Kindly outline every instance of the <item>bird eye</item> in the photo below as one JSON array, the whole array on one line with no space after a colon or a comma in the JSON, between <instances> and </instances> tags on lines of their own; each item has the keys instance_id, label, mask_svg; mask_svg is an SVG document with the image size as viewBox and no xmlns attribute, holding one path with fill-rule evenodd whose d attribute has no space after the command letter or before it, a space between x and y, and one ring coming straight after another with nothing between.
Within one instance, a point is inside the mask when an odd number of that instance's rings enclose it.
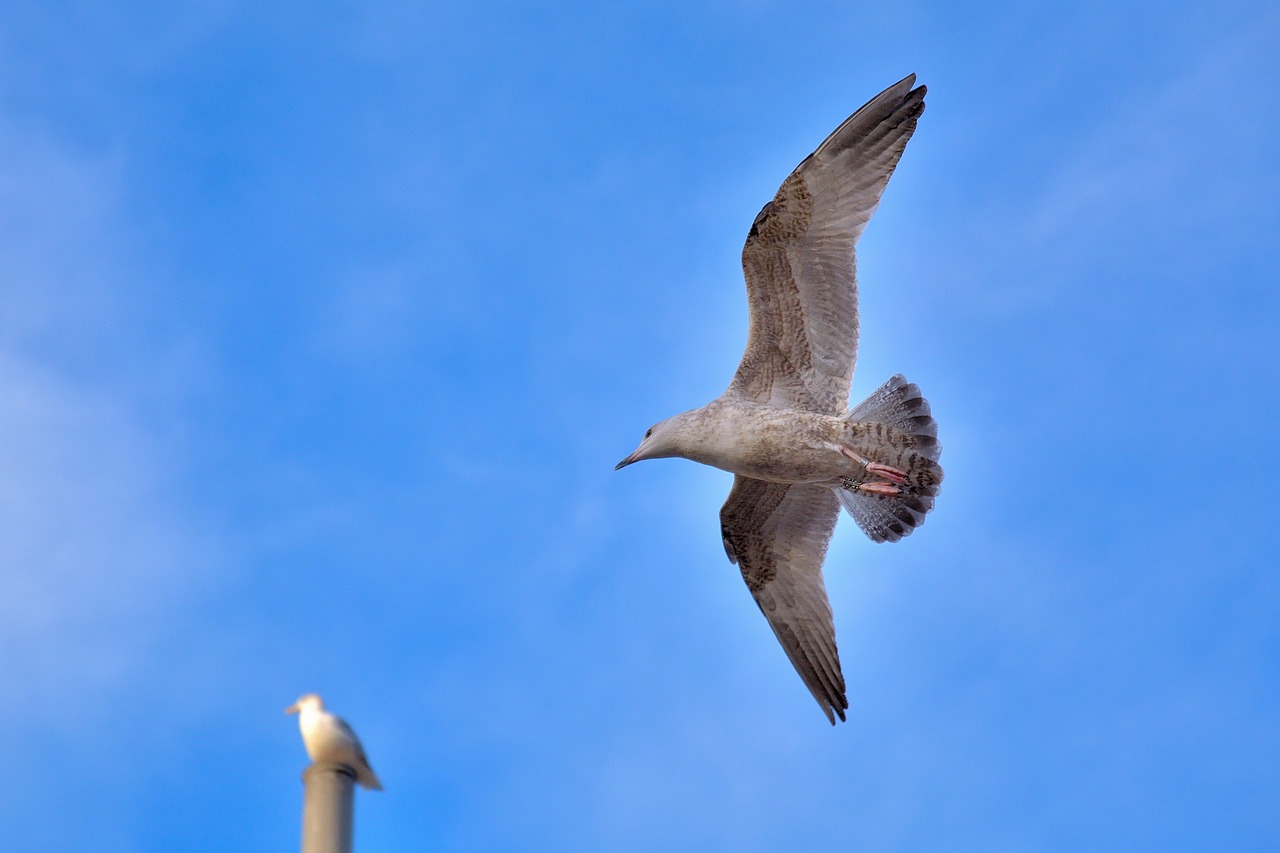
<instances>
[{"instance_id":1,"label":"bird eye","mask_svg":"<svg viewBox=\"0 0 1280 853\"><path fill-rule=\"evenodd\" d=\"M653 432L653 431L652 427L645 432L644 439L646 439L650 438Z\"/></svg>"}]
</instances>

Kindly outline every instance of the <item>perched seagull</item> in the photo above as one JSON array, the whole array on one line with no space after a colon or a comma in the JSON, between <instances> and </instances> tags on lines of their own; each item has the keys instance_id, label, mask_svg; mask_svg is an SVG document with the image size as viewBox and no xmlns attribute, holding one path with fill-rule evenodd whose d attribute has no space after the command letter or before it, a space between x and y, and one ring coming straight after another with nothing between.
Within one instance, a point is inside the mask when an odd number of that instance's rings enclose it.
<instances>
[{"instance_id":1,"label":"perched seagull","mask_svg":"<svg viewBox=\"0 0 1280 853\"><path fill-rule=\"evenodd\" d=\"M728 389L710 404L666 419L648 430L638 448L618 464L617 469L645 459L681 456L737 475L721 514L722 537L729 560L736 565L786 653L830 721L844 720L848 703L821 569L841 504L874 542L898 541L923 523L943 480L936 424L918 387L897 374L859 405L847 411L857 343L858 317L854 248L923 113L925 90L911 75L880 93L840 125L812 154L803 160L752 222L742 255L750 317L746 351Z\"/></svg>"},{"instance_id":2,"label":"perched seagull","mask_svg":"<svg viewBox=\"0 0 1280 853\"><path fill-rule=\"evenodd\" d=\"M382 790L381 783L370 766L361 743L352 728L342 719L326 711L321 696L311 693L301 696L296 703L285 709L286 714L299 713L299 726L306 751L313 763L325 762L344 765L355 771L358 783L366 789Z\"/></svg>"}]
</instances>

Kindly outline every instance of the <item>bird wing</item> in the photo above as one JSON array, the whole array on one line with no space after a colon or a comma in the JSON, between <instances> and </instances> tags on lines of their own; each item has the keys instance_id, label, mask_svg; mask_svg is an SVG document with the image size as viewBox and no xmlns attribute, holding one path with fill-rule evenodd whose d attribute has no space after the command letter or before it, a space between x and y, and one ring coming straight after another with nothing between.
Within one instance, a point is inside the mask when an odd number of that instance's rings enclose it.
<instances>
[{"instance_id":1,"label":"bird wing","mask_svg":"<svg viewBox=\"0 0 1280 853\"><path fill-rule=\"evenodd\" d=\"M738 476L721 513L722 534L727 555L738 566L747 585L797 672L834 725L836 714L844 721L848 704L836 646L832 611L826 595L821 568L839 512L839 502L831 489L821 486L776 484Z\"/></svg>"},{"instance_id":2,"label":"bird wing","mask_svg":"<svg viewBox=\"0 0 1280 853\"><path fill-rule=\"evenodd\" d=\"M334 716L333 718L337 726L350 741L357 760L357 766L353 767L357 774L357 781L365 788L371 790L383 790L380 781L371 767L364 749L358 737L350 725L340 717Z\"/></svg>"},{"instance_id":3,"label":"bird wing","mask_svg":"<svg viewBox=\"0 0 1280 853\"><path fill-rule=\"evenodd\" d=\"M924 108L925 86L913 89L913 74L883 91L846 120L784 180L774 199L765 205L752 225L742 254L750 317L748 340L742 361L726 394L774 405L838 414L846 408L855 359L858 325L854 245L874 212Z\"/></svg>"}]
</instances>

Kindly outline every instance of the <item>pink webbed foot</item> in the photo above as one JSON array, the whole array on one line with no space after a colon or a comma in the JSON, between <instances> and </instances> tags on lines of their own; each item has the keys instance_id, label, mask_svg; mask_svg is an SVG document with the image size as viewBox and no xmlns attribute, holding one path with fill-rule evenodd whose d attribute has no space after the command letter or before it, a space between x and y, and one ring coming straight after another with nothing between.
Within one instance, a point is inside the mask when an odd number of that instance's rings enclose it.
<instances>
[{"instance_id":1,"label":"pink webbed foot","mask_svg":"<svg viewBox=\"0 0 1280 853\"><path fill-rule=\"evenodd\" d=\"M905 484L906 472L896 468L878 463L874 462L866 465L868 472L877 475L897 484Z\"/></svg>"},{"instance_id":2,"label":"pink webbed foot","mask_svg":"<svg viewBox=\"0 0 1280 853\"><path fill-rule=\"evenodd\" d=\"M906 472L894 467L871 461L847 447L842 445L840 449L841 454L847 458L864 466L870 474L876 475L897 484L904 484L906 479Z\"/></svg>"},{"instance_id":3,"label":"pink webbed foot","mask_svg":"<svg viewBox=\"0 0 1280 853\"><path fill-rule=\"evenodd\" d=\"M892 497L900 495L901 491L897 485L891 483L875 482L857 484L856 490L872 494L888 497Z\"/></svg>"}]
</instances>

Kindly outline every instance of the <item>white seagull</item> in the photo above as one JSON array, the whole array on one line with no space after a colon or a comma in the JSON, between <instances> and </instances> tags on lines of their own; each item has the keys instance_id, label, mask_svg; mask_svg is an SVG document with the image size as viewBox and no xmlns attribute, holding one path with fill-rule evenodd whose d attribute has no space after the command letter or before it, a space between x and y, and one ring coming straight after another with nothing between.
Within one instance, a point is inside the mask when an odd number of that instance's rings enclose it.
<instances>
[{"instance_id":1,"label":"white seagull","mask_svg":"<svg viewBox=\"0 0 1280 853\"><path fill-rule=\"evenodd\" d=\"M324 704L319 694L309 693L299 698L296 703L285 709L286 714L299 714L299 727L306 751L313 763L323 762L344 765L355 771L358 783L366 789L382 790L382 785L370 766L363 748L354 731L344 720L325 710Z\"/></svg>"},{"instance_id":2,"label":"white seagull","mask_svg":"<svg viewBox=\"0 0 1280 853\"><path fill-rule=\"evenodd\" d=\"M710 404L657 423L618 468L646 459L681 456L737 475L720 517L724 545L789 658L830 721L844 720L848 703L821 569L841 504L874 542L898 541L924 522L942 482L936 424L917 386L896 375L857 407L847 410L859 329L854 246L872 215L924 108L925 86L914 88L914 74L884 90L845 121L788 177L752 223L742 255L750 317L746 350L728 390Z\"/></svg>"}]
</instances>

